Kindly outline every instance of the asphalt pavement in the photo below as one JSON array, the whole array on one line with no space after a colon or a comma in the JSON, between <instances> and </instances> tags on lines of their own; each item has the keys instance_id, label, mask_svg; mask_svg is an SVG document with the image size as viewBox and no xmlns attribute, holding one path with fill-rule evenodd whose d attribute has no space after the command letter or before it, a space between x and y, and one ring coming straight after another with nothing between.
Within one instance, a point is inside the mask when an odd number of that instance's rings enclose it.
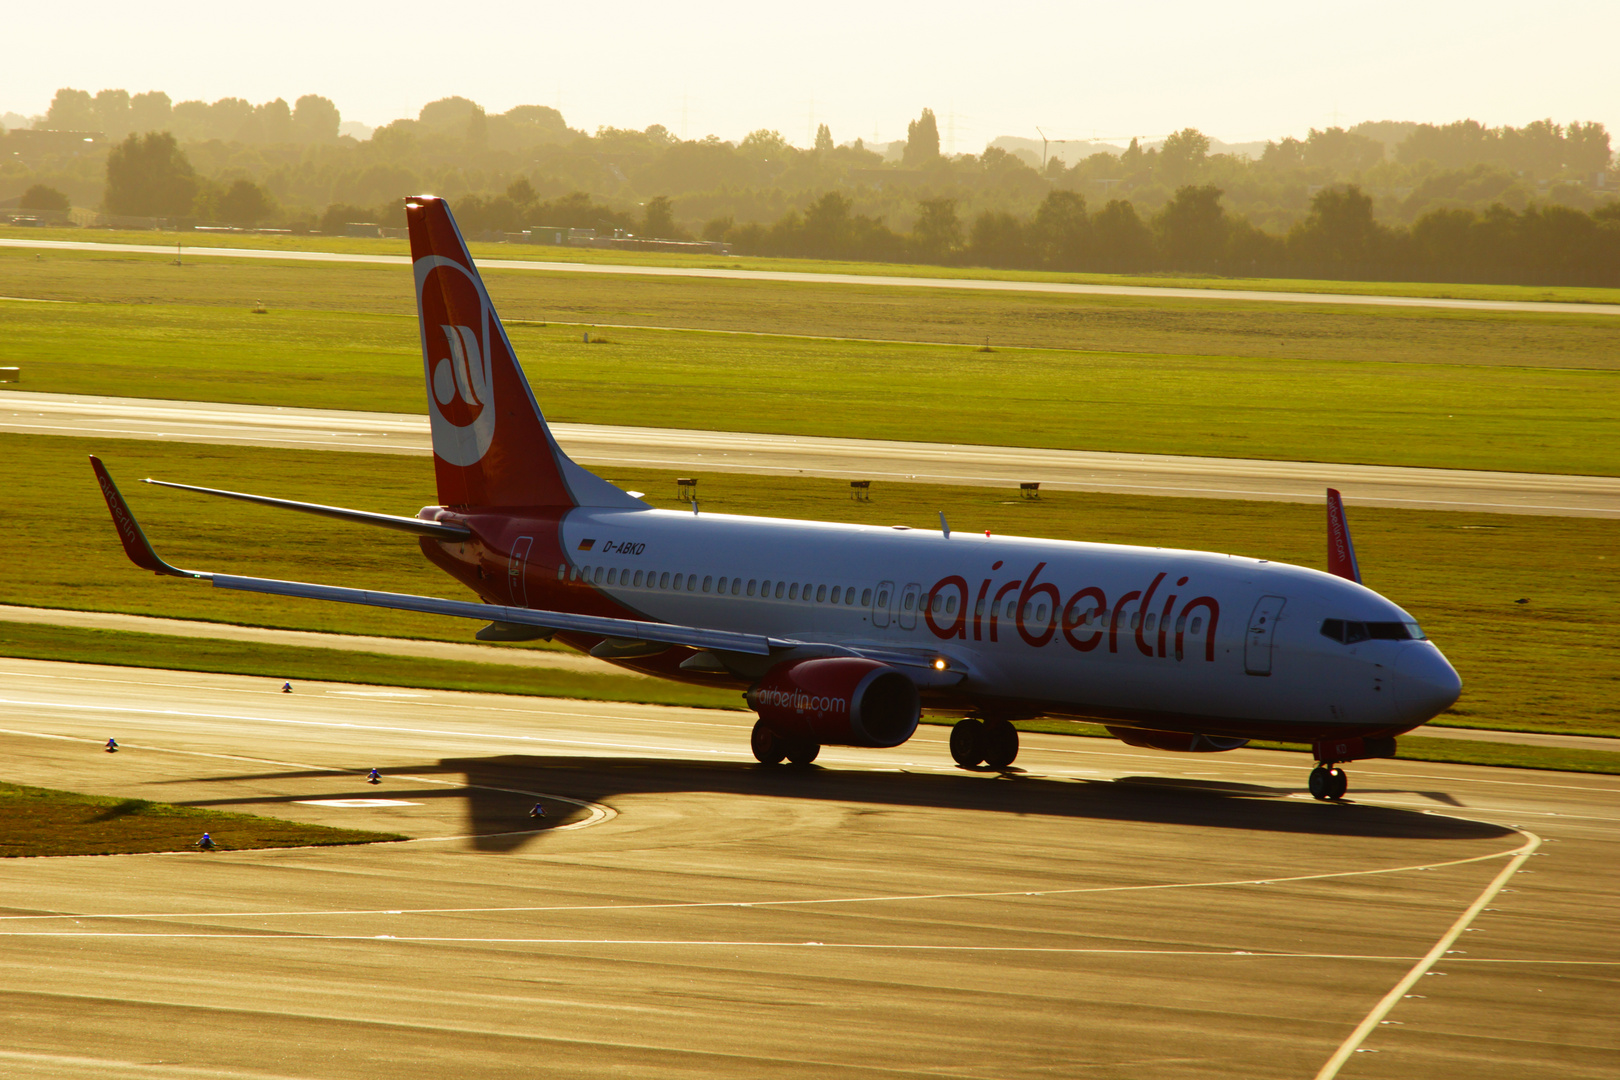
<instances>
[{"instance_id":1,"label":"asphalt pavement","mask_svg":"<svg viewBox=\"0 0 1620 1080\"><path fill-rule=\"evenodd\" d=\"M627 467L824 477L1017 489L1021 482L1039 483L1042 491L1071 490L1147 495L1322 503L1326 487L1337 487L1351 505L1537 515L1620 518L1620 477L1584 476L1102 452L559 423L551 425L562 447L578 461L597 468ZM425 415L52 394L7 389L0 393L0 431L43 434L428 455L432 448Z\"/></svg>"},{"instance_id":2,"label":"asphalt pavement","mask_svg":"<svg viewBox=\"0 0 1620 1080\"><path fill-rule=\"evenodd\" d=\"M1002 773L951 767L940 728L887 752L831 748L809 769L757 767L747 752L748 717L678 709L307 683L285 695L269 680L0 659L0 749L10 781L405 833L415 840L361 847L9 860L0 869L0 1073L33 1077L871 1077L1604 1077L1619 1059L1620 782L1613 778L1388 761L1355 764L1346 804L1310 800L1299 756L1259 752L1177 756L1091 740L1027 736L1017 766ZM536 800L548 805L546 828L527 816Z\"/></svg>"}]
</instances>

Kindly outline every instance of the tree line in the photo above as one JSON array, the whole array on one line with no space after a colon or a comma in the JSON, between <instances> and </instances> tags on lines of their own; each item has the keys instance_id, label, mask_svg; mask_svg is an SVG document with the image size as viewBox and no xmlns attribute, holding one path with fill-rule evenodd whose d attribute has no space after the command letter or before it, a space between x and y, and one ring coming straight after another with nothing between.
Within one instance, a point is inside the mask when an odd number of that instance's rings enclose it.
<instances>
[{"instance_id":1,"label":"tree line","mask_svg":"<svg viewBox=\"0 0 1620 1080\"><path fill-rule=\"evenodd\" d=\"M401 195L427 189L450 198L469 234L496 236L539 224L723 239L740 252L1066 269L1238 273L1308 272L1336 276L1460 276L1496 280L1538 275L1603 277L1617 173L1602 125L1540 121L1520 128L1380 122L1271 141L1253 160L1226 153L1196 129L1069 161L991 145L979 154L947 154L933 113L925 108L894 144L837 143L824 124L805 149L767 129L735 141L679 138L664 127L575 131L556 110L531 104L493 115L461 96L429 102L416 117L385 124L364 142L340 134L337 106L315 95L251 105L240 99L170 104L167 94L64 90L39 125L126 134L109 149L20 165L21 156L0 154L0 195L26 190L25 201L98 205L115 214L335 232L355 221L402 225ZM1571 255L1549 254L1549 236Z\"/></svg>"},{"instance_id":2,"label":"tree line","mask_svg":"<svg viewBox=\"0 0 1620 1080\"><path fill-rule=\"evenodd\" d=\"M855 260L908 261L985 267L1107 273L1172 272L1213 275L1620 286L1620 202L1611 202L1590 214L1567 207L1533 205L1520 212L1499 204L1481 212L1465 208L1436 208L1409 226L1388 226L1375 220L1372 198L1355 185L1321 189L1312 199L1310 213L1283 235L1269 233L1226 211L1219 187L1187 185L1156 213L1144 218L1128 200L1110 200L1094 212L1080 193L1053 190L1029 216L986 210L966 222L948 197L923 201L909 233L898 233L880 220L856 213L846 195L828 191L802 214L792 210L770 226L712 221L704 236L729 241L737 253Z\"/></svg>"}]
</instances>

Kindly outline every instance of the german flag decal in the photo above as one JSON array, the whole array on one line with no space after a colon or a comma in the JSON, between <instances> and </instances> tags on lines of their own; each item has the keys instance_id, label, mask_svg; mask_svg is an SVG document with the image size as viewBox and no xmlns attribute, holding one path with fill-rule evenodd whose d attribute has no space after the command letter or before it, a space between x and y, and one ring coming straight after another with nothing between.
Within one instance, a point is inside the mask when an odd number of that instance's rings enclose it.
<instances>
[{"instance_id":1,"label":"german flag decal","mask_svg":"<svg viewBox=\"0 0 1620 1080\"><path fill-rule=\"evenodd\" d=\"M578 547L578 550L587 552L592 550L595 542L594 538L588 538L581 541Z\"/></svg>"}]
</instances>

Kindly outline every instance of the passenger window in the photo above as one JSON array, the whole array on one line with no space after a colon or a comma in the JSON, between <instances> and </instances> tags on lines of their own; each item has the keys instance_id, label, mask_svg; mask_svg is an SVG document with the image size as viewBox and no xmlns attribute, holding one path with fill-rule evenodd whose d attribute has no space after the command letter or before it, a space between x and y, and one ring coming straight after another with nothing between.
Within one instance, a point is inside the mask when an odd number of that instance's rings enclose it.
<instances>
[{"instance_id":1,"label":"passenger window","mask_svg":"<svg viewBox=\"0 0 1620 1080\"><path fill-rule=\"evenodd\" d=\"M617 568L609 568L607 579L607 584L611 585L616 583Z\"/></svg>"},{"instance_id":2,"label":"passenger window","mask_svg":"<svg viewBox=\"0 0 1620 1080\"><path fill-rule=\"evenodd\" d=\"M788 597L790 600L794 600L798 599L799 586L798 583L794 583L789 587Z\"/></svg>"},{"instance_id":3,"label":"passenger window","mask_svg":"<svg viewBox=\"0 0 1620 1080\"><path fill-rule=\"evenodd\" d=\"M680 590L682 585L683 575L679 573L674 575L673 585L673 589Z\"/></svg>"},{"instance_id":4,"label":"passenger window","mask_svg":"<svg viewBox=\"0 0 1620 1080\"><path fill-rule=\"evenodd\" d=\"M571 567L569 573L569 581L577 581L579 577L579 567Z\"/></svg>"},{"instance_id":5,"label":"passenger window","mask_svg":"<svg viewBox=\"0 0 1620 1080\"><path fill-rule=\"evenodd\" d=\"M597 566L594 571L594 576L593 580L595 584L602 584L604 576L604 568Z\"/></svg>"},{"instance_id":6,"label":"passenger window","mask_svg":"<svg viewBox=\"0 0 1620 1080\"><path fill-rule=\"evenodd\" d=\"M872 589L866 589L862 591L861 598L861 606L870 606L871 601Z\"/></svg>"},{"instance_id":7,"label":"passenger window","mask_svg":"<svg viewBox=\"0 0 1620 1080\"><path fill-rule=\"evenodd\" d=\"M746 595L750 597L754 596L756 592L756 579L750 579L747 584Z\"/></svg>"},{"instance_id":8,"label":"passenger window","mask_svg":"<svg viewBox=\"0 0 1620 1080\"><path fill-rule=\"evenodd\" d=\"M687 589L688 593L696 591L698 583L697 575L693 574L687 574Z\"/></svg>"},{"instance_id":9,"label":"passenger window","mask_svg":"<svg viewBox=\"0 0 1620 1080\"><path fill-rule=\"evenodd\" d=\"M820 603L825 601L826 597L827 587L824 585L819 585L816 589L816 602Z\"/></svg>"},{"instance_id":10,"label":"passenger window","mask_svg":"<svg viewBox=\"0 0 1620 1080\"><path fill-rule=\"evenodd\" d=\"M710 592L713 584L713 579L712 575L706 575L703 579L702 586L702 590L706 593Z\"/></svg>"},{"instance_id":11,"label":"passenger window","mask_svg":"<svg viewBox=\"0 0 1620 1080\"><path fill-rule=\"evenodd\" d=\"M984 613L985 601L982 597L975 603L974 616L977 618L982 617Z\"/></svg>"},{"instance_id":12,"label":"passenger window","mask_svg":"<svg viewBox=\"0 0 1620 1080\"><path fill-rule=\"evenodd\" d=\"M734 596L739 595L742 587L742 580L739 578L735 578L731 580L730 593Z\"/></svg>"},{"instance_id":13,"label":"passenger window","mask_svg":"<svg viewBox=\"0 0 1620 1080\"><path fill-rule=\"evenodd\" d=\"M780 599L784 597L784 582L778 581L775 586L774 595L775 598Z\"/></svg>"},{"instance_id":14,"label":"passenger window","mask_svg":"<svg viewBox=\"0 0 1620 1080\"><path fill-rule=\"evenodd\" d=\"M831 591L830 602L836 605L839 601L840 595L840 587L834 586Z\"/></svg>"},{"instance_id":15,"label":"passenger window","mask_svg":"<svg viewBox=\"0 0 1620 1080\"><path fill-rule=\"evenodd\" d=\"M877 601L878 608L887 608L889 603L889 595L885 590L879 593Z\"/></svg>"},{"instance_id":16,"label":"passenger window","mask_svg":"<svg viewBox=\"0 0 1620 1080\"><path fill-rule=\"evenodd\" d=\"M903 608L908 611L912 610L914 603L914 597L909 594L905 594L903 601Z\"/></svg>"},{"instance_id":17,"label":"passenger window","mask_svg":"<svg viewBox=\"0 0 1620 1080\"><path fill-rule=\"evenodd\" d=\"M1046 606L1042 603L1037 610L1036 621L1039 623L1045 623L1047 620L1047 611Z\"/></svg>"},{"instance_id":18,"label":"passenger window","mask_svg":"<svg viewBox=\"0 0 1620 1080\"><path fill-rule=\"evenodd\" d=\"M1151 632L1155 630L1157 619L1156 614L1148 614L1146 621L1145 630Z\"/></svg>"},{"instance_id":19,"label":"passenger window","mask_svg":"<svg viewBox=\"0 0 1620 1080\"><path fill-rule=\"evenodd\" d=\"M635 571L633 582L633 585L637 587L641 587L643 580L643 571L639 569Z\"/></svg>"},{"instance_id":20,"label":"passenger window","mask_svg":"<svg viewBox=\"0 0 1620 1080\"><path fill-rule=\"evenodd\" d=\"M567 569L566 564L559 564L557 575L558 581L562 580L566 577Z\"/></svg>"},{"instance_id":21,"label":"passenger window","mask_svg":"<svg viewBox=\"0 0 1620 1080\"><path fill-rule=\"evenodd\" d=\"M728 580L726 577L722 576L717 581L715 590L717 594L723 594L726 592Z\"/></svg>"},{"instance_id":22,"label":"passenger window","mask_svg":"<svg viewBox=\"0 0 1620 1080\"><path fill-rule=\"evenodd\" d=\"M670 579L671 575L667 572L663 572L659 578L659 589L668 588L670 584ZM678 578L677 574L677 580L676 587L679 588Z\"/></svg>"},{"instance_id":23,"label":"passenger window","mask_svg":"<svg viewBox=\"0 0 1620 1080\"><path fill-rule=\"evenodd\" d=\"M1141 612L1137 611L1132 613L1130 620L1130 629L1135 630L1141 626Z\"/></svg>"},{"instance_id":24,"label":"passenger window","mask_svg":"<svg viewBox=\"0 0 1620 1080\"><path fill-rule=\"evenodd\" d=\"M845 606L852 606L856 600L856 595L854 587L847 587L845 590Z\"/></svg>"},{"instance_id":25,"label":"passenger window","mask_svg":"<svg viewBox=\"0 0 1620 1080\"><path fill-rule=\"evenodd\" d=\"M1201 630L1202 622L1201 617L1194 617L1190 626L1190 632L1195 635L1199 634Z\"/></svg>"}]
</instances>

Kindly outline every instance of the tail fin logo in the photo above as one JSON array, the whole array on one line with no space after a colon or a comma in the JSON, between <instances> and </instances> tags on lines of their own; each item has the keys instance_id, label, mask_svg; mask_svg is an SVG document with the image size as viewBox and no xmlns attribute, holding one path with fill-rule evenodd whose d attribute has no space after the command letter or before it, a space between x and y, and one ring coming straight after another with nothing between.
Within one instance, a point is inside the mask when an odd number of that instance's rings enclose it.
<instances>
[{"instance_id":1,"label":"tail fin logo","mask_svg":"<svg viewBox=\"0 0 1620 1080\"><path fill-rule=\"evenodd\" d=\"M458 262L442 256L426 256L415 261L415 270L431 431L435 453L449 464L468 467L480 461L493 441L496 417L491 351L493 315L476 278Z\"/></svg>"}]
</instances>

